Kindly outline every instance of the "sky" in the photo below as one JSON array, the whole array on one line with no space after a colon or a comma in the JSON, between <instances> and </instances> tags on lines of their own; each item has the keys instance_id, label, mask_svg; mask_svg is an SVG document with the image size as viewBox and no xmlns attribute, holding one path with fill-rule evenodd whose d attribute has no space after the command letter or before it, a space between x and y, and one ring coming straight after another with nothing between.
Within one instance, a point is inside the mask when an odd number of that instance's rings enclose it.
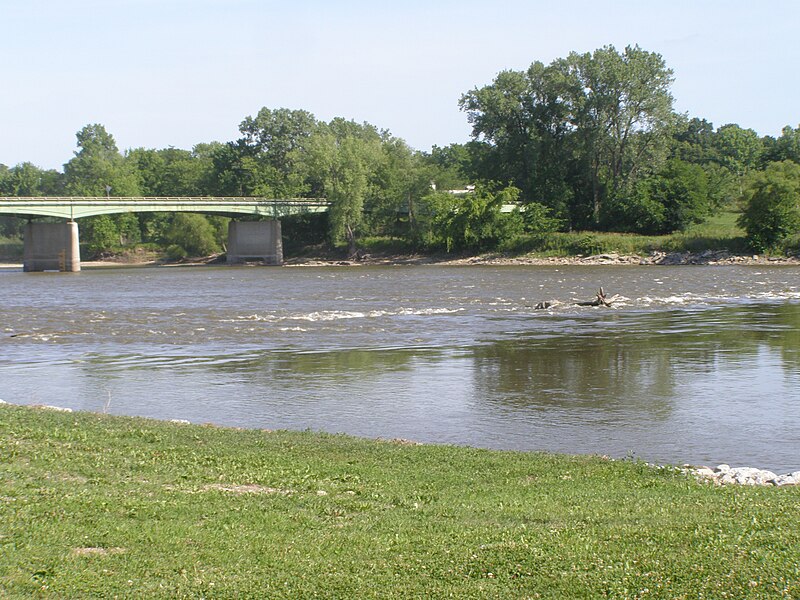
<instances>
[{"instance_id":1,"label":"sky","mask_svg":"<svg viewBox=\"0 0 800 600\"><path fill-rule=\"evenodd\" d=\"M470 140L471 127L457 103L464 92L490 84L499 71L525 69L536 60L546 64L573 51L586 53L610 44L621 50L631 44L661 55L674 73L675 110L722 125L732 123L777 137L785 125L800 125L800 37L800 3L795 0L527 0L367 0L0 0L0 164L31 162L40 167L61 170L77 149L75 134L86 124L101 123L121 148L191 148L197 143L237 140L239 123L263 107L307 110L324 122L338 116L386 129L419 151Z\"/></svg>"}]
</instances>

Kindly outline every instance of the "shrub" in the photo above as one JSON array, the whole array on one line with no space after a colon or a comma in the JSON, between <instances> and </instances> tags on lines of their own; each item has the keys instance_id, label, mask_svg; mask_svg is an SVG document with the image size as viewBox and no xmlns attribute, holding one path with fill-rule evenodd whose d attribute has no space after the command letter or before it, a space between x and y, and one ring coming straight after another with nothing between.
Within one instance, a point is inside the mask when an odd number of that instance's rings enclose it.
<instances>
[{"instance_id":1,"label":"shrub","mask_svg":"<svg viewBox=\"0 0 800 600\"><path fill-rule=\"evenodd\" d=\"M180 246L187 254L195 256L205 256L221 251L216 239L216 232L212 224L203 215L191 213L177 213L174 218L165 236L165 240L171 245Z\"/></svg>"},{"instance_id":2,"label":"shrub","mask_svg":"<svg viewBox=\"0 0 800 600\"><path fill-rule=\"evenodd\" d=\"M176 244L171 244L166 249L166 253L167 257L171 260L182 260L187 258L188 254L186 250L181 246Z\"/></svg>"},{"instance_id":3,"label":"shrub","mask_svg":"<svg viewBox=\"0 0 800 600\"><path fill-rule=\"evenodd\" d=\"M738 223L746 230L749 245L757 251L774 250L778 248L800 229L800 165L789 161L768 164L764 171L754 174L749 181L743 197L746 205Z\"/></svg>"}]
</instances>

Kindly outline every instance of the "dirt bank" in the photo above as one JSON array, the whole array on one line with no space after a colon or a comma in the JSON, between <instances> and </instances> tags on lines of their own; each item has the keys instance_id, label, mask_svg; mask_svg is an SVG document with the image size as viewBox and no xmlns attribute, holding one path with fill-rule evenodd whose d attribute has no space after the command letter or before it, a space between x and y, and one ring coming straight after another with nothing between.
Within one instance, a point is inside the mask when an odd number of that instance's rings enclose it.
<instances>
[{"instance_id":1,"label":"dirt bank","mask_svg":"<svg viewBox=\"0 0 800 600\"><path fill-rule=\"evenodd\" d=\"M613 253L588 256L554 257L510 256L496 253L465 257L414 255L364 255L355 260L290 259L285 260L286 266L341 266L374 265L491 265L499 266L528 265L540 266L555 265L729 265L738 264L761 265L800 265L800 257L769 257L757 255L734 255L726 251L708 251L701 253L674 253L654 252L647 256L631 255L624 255Z\"/></svg>"},{"instance_id":2,"label":"dirt bank","mask_svg":"<svg viewBox=\"0 0 800 600\"><path fill-rule=\"evenodd\" d=\"M707 251L702 253L676 253L654 252L646 256L611 253L588 256L553 257L513 256L496 253L454 257L450 255L398 255L364 254L357 259L345 260L325 258L286 258L284 265L290 267L404 265L437 265L450 266L473 265L510 266L611 265L800 265L800 257L777 257L757 255L735 255L725 251ZM144 267L153 266L165 267L198 266L224 263L223 257L216 256L191 258L178 262L165 262L157 260L131 260L131 256L120 259L111 258L100 261L81 261L82 268ZM22 263L0 261L0 269L22 269Z\"/></svg>"}]
</instances>

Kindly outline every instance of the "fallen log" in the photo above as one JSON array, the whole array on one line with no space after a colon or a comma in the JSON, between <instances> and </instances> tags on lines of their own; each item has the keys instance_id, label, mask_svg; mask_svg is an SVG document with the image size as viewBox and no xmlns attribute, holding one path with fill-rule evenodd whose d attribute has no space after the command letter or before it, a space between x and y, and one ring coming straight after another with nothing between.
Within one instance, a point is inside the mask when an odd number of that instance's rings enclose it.
<instances>
[{"instance_id":1,"label":"fallen log","mask_svg":"<svg viewBox=\"0 0 800 600\"><path fill-rule=\"evenodd\" d=\"M577 302L576 305L581 306L601 306L610 307L612 302L617 299L616 294L612 299L607 299L604 291L602 286L597 293L595 299L590 301L582 302Z\"/></svg>"},{"instance_id":2,"label":"fallen log","mask_svg":"<svg viewBox=\"0 0 800 600\"><path fill-rule=\"evenodd\" d=\"M589 301L575 302L574 306L587 306L596 307L598 306L611 307L613 302L619 299L619 295L616 294L610 298L607 298L602 286L597 293L595 299ZM534 310L547 309L562 303L556 301L550 302L544 301L534 305Z\"/></svg>"}]
</instances>

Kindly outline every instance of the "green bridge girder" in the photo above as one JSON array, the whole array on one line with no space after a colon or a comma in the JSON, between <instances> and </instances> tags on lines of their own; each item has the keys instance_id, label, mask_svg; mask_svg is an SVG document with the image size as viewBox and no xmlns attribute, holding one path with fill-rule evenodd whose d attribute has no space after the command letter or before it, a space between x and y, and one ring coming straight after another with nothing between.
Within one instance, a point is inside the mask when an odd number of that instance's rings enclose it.
<instances>
[{"instance_id":1,"label":"green bridge girder","mask_svg":"<svg viewBox=\"0 0 800 600\"><path fill-rule=\"evenodd\" d=\"M0 214L27 217L45 216L73 220L94 215L136 212L189 212L228 215L255 215L275 219L291 215L326 212L330 204L326 199L310 198L273 199L262 197L160 197L148 196L126 197L54 197L0 197Z\"/></svg>"}]
</instances>

